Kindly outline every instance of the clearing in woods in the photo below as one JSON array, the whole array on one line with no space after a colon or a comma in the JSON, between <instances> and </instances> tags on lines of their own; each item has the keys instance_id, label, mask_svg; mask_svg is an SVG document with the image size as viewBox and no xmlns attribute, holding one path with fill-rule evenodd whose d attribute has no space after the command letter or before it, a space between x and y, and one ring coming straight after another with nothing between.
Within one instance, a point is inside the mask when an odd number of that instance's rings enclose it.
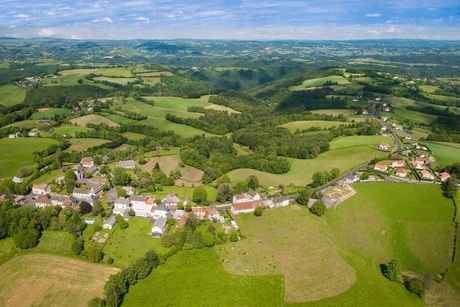
<instances>
[{"instance_id":1,"label":"clearing in woods","mask_svg":"<svg viewBox=\"0 0 460 307\"><path fill-rule=\"evenodd\" d=\"M286 128L291 132L294 133L299 130L299 131L306 130L312 128L328 129L331 128L338 127L341 125L346 125L351 123L336 121L327 121L317 120L313 120L311 121L295 121L291 122L281 125L281 127Z\"/></svg>"},{"instance_id":2,"label":"clearing in woods","mask_svg":"<svg viewBox=\"0 0 460 307\"><path fill-rule=\"evenodd\" d=\"M59 256L40 254L30 254L15 257L0 266L0 306L28 307L33 306L78 307L86 307L88 301L93 297L102 297L104 285L109 276L118 272L117 268L94 264L71 258Z\"/></svg>"}]
</instances>

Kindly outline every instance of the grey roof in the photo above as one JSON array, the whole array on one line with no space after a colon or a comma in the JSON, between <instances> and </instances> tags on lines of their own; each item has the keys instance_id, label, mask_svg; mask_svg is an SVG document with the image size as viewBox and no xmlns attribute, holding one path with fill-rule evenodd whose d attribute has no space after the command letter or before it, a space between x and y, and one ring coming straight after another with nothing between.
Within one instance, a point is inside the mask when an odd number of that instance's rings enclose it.
<instances>
[{"instance_id":1,"label":"grey roof","mask_svg":"<svg viewBox=\"0 0 460 307\"><path fill-rule=\"evenodd\" d=\"M162 229L165 227L167 220L165 217L160 217L156 219L154 223L154 226L159 228Z\"/></svg>"},{"instance_id":2,"label":"grey roof","mask_svg":"<svg viewBox=\"0 0 460 307\"><path fill-rule=\"evenodd\" d=\"M119 198L115 200L115 203L127 205L129 205L129 200L124 198Z\"/></svg>"}]
</instances>

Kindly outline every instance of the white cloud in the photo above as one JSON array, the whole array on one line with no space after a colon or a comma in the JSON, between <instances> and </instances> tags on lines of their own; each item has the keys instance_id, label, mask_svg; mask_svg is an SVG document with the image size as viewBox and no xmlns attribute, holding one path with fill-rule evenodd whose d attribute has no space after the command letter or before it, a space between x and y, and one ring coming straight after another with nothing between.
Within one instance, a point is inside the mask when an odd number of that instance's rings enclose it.
<instances>
[{"instance_id":1,"label":"white cloud","mask_svg":"<svg viewBox=\"0 0 460 307\"><path fill-rule=\"evenodd\" d=\"M102 18L97 18L93 20L93 23L107 23L112 24L113 22L112 18L108 17L104 17Z\"/></svg>"},{"instance_id":2,"label":"white cloud","mask_svg":"<svg viewBox=\"0 0 460 307\"><path fill-rule=\"evenodd\" d=\"M381 17L382 15L379 13L368 13L370 14L366 14L365 16L371 18Z\"/></svg>"},{"instance_id":3,"label":"white cloud","mask_svg":"<svg viewBox=\"0 0 460 307\"><path fill-rule=\"evenodd\" d=\"M137 21L149 23L150 21L150 19L146 17L140 16L138 17L136 17L135 20Z\"/></svg>"},{"instance_id":4,"label":"white cloud","mask_svg":"<svg viewBox=\"0 0 460 307\"><path fill-rule=\"evenodd\" d=\"M15 18L22 19L28 19L30 16L26 14L18 14L14 16Z\"/></svg>"},{"instance_id":5,"label":"white cloud","mask_svg":"<svg viewBox=\"0 0 460 307\"><path fill-rule=\"evenodd\" d=\"M37 36L44 37L50 37L56 35L56 33L53 29L47 28L41 28L43 29L39 29L37 33L39 35Z\"/></svg>"}]
</instances>

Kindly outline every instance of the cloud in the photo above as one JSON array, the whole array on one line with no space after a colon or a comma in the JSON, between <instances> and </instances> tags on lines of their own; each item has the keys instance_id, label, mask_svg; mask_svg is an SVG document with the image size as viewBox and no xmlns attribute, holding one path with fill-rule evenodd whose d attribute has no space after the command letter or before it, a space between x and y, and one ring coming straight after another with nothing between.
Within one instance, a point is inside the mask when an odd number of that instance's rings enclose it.
<instances>
[{"instance_id":1,"label":"cloud","mask_svg":"<svg viewBox=\"0 0 460 307\"><path fill-rule=\"evenodd\" d=\"M366 17L373 18L381 17L383 15L380 13L369 13L365 15Z\"/></svg>"},{"instance_id":2,"label":"cloud","mask_svg":"<svg viewBox=\"0 0 460 307\"><path fill-rule=\"evenodd\" d=\"M137 21L149 23L150 22L150 18L149 18L142 16L138 16L140 17L136 17L135 20Z\"/></svg>"},{"instance_id":3,"label":"cloud","mask_svg":"<svg viewBox=\"0 0 460 307\"><path fill-rule=\"evenodd\" d=\"M47 28L43 28L38 30L37 35L40 37L51 37L56 35L57 34L53 29Z\"/></svg>"},{"instance_id":4,"label":"cloud","mask_svg":"<svg viewBox=\"0 0 460 307\"><path fill-rule=\"evenodd\" d=\"M28 19L30 16L26 14L18 14L14 16L15 18L22 19Z\"/></svg>"},{"instance_id":5,"label":"cloud","mask_svg":"<svg viewBox=\"0 0 460 307\"><path fill-rule=\"evenodd\" d=\"M107 23L112 24L113 22L112 18L108 17L104 17L102 18L97 18L93 20L93 23Z\"/></svg>"}]
</instances>

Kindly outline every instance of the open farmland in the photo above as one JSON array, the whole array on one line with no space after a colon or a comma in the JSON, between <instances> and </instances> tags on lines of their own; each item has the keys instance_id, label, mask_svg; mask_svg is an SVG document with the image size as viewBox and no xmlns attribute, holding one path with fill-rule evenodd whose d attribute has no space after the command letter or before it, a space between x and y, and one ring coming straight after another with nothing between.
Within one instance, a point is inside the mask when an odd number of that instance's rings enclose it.
<instances>
[{"instance_id":1,"label":"open farmland","mask_svg":"<svg viewBox=\"0 0 460 307\"><path fill-rule=\"evenodd\" d=\"M126 85L133 82L137 80L136 78L132 78L114 77L95 77L94 80L107 82L122 85Z\"/></svg>"},{"instance_id":2,"label":"open farmland","mask_svg":"<svg viewBox=\"0 0 460 307\"><path fill-rule=\"evenodd\" d=\"M8 139L4 138L0 140L0 177L14 176L21 167L33 165L33 153L48 148L49 146L57 144L57 140L42 138L22 138Z\"/></svg>"},{"instance_id":3,"label":"open farmland","mask_svg":"<svg viewBox=\"0 0 460 307\"><path fill-rule=\"evenodd\" d=\"M68 137L75 137L77 133L84 133L89 131L92 129L88 128L79 126L65 125L64 125L57 127L53 128L54 133L57 135Z\"/></svg>"},{"instance_id":4,"label":"open farmland","mask_svg":"<svg viewBox=\"0 0 460 307\"><path fill-rule=\"evenodd\" d=\"M312 79L305 80L302 84L295 86L294 86L289 89L295 91L300 90L304 90L315 87L320 87L326 85L345 85L350 83L349 81L341 76L327 76L329 77L325 77Z\"/></svg>"},{"instance_id":5,"label":"open farmland","mask_svg":"<svg viewBox=\"0 0 460 307\"><path fill-rule=\"evenodd\" d=\"M204 173L200 170L196 168L190 166L186 166L182 165L180 158L174 155L166 156L155 157L149 160L147 164L144 165L144 169L147 171L152 171L157 163L162 171L169 176L173 171L178 170L182 173L180 178L176 180L175 185L183 187L189 187L198 186L202 184L202 180Z\"/></svg>"},{"instance_id":6,"label":"open farmland","mask_svg":"<svg viewBox=\"0 0 460 307\"><path fill-rule=\"evenodd\" d=\"M125 307L150 306L167 307L165 306L186 307L221 306L230 307L252 307L261 306L261 298L263 298L263 306L283 306L283 289L281 276L259 277L237 276L227 273L223 268L216 253L213 249L201 249L181 252L171 258L146 279L133 286L126 296L123 305ZM151 295L153 289L155 289L155 295Z\"/></svg>"},{"instance_id":7,"label":"open farmland","mask_svg":"<svg viewBox=\"0 0 460 307\"><path fill-rule=\"evenodd\" d=\"M346 117L349 116L353 115L353 111L352 110L344 109L321 109L317 110L314 110L310 111L311 113L316 114L331 115L335 116L342 115Z\"/></svg>"},{"instance_id":8,"label":"open farmland","mask_svg":"<svg viewBox=\"0 0 460 307\"><path fill-rule=\"evenodd\" d=\"M293 133L299 130L299 131L306 130L311 128L315 128L326 129L337 127L341 125L346 125L347 123L346 122L330 121L312 120L314 121L296 121L290 122L286 124L281 125L280 127L286 128Z\"/></svg>"},{"instance_id":9,"label":"open farmland","mask_svg":"<svg viewBox=\"0 0 460 307\"><path fill-rule=\"evenodd\" d=\"M224 267L230 273L240 275L277 275L282 274L284 277L285 301L289 303L299 303L309 301L314 301L329 297L335 296L348 290L356 282L356 276L354 270L340 255L334 245L325 234L325 226L318 218L314 217L301 207L292 207L266 211L261 219L251 214L238 216L237 221L241 229L244 239L236 243L223 246L221 254Z\"/></svg>"},{"instance_id":10,"label":"open farmland","mask_svg":"<svg viewBox=\"0 0 460 307\"><path fill-rule=\"evenodd\" d=\"M73 124L75 124L82 127L86 127L89 124L99 125L102 124L114 128L112 127L116 127L120 126L116 123L102 116L96 114L92 114L90 115L86 115L81 117L75 118L70 121Z\"/></svg>"},{"instance_id":11,"label":"open farmland","mask_svg":"<svg viewBox=\"0 0 460 307\"><path fill-rule=\"evenodd\" d=\"M67 150L70 151L74 151L81 152L93 147L94 147L111 142L108 140L103 139L85 138L74 138L72 139L68 139L71 145Z\"/></svg>"},{"instance_id":12,"label":"open farmland","mask_svg":"<svg viewBox=\"0 0 460 307\"><path fill-rule=\"evenodd\" d=\"M380 136L354 136L340 138L331 142L331 150L321 154L317 158L304 160L298 159L288 159L291 163L291 169L287 174L279 175L272 174L250 169L240 169L229 172L228 175L232 182L237 182L246 180L248 176L253 175L257 176L261 184L267 186L272 186L292 184L299 186L303 186L310 183L313 173L320 171L329 171L334 168L338 168L342 172L378 157L383 157L387 154L377 151L374 144L385 143L392 144L391 138Z\"/></svg>"},{"instance_id":13,"label":"open farmland","mask_svg":"<svg viewBox=\"0 0 460 307\"><path fill-rule=\"evenodd\" d=\"M15 85L4 85L0 86L0 105L7 106L11 106L19 104L23 102L26 95L26 90Z\"/></svg>"},{"instance_id":14,"label":"open farmland","mask_svg":"<svg viewBox=\"0 0 460 307\"><path fill-rule=\"evenodd\" d=\"M109 68L105 68L85 69L74 69L61 71L60 74L64 76L73 75L86 76L84 75L94 74L106 77L112 77L129 78L134 76L130 70L128 68L124 67L113 67Z\"/></svg>"},{"instance_id":15,"label":"open farmland","mask_svg":"<svg viewBox=\"0 0 460 307\"><path fill-rule=\"evenodd\" d=\"M102 295L104 285L109 276L117 272L116 268L93 264L71 258L41 254L28 254L30 255L17 256L0 266L0 274L2 277L0 280L0 306L13 306L17 307L40 306L73 307L82 307L87 306L88 300L94 297Z\"/></svg>"},{"instance_id":16,"label":"open farmland","mask_svg":"<svg viewBox=\"0 0 460 307\"><path fill-rule=\"evenodd\" d=\"M433 154L436 160L435 163L436 166L444 167L456 163L460 163L460 144L456 143L438 142L423 142L429 147Z\"/></svg>"},{"instance_id":17,"label":"open farmland","mask_svg":"<svg viewBox=\"0 0 460 307\"><path fill-rule=\"evenodd\" d=\"M64 108L46 108L42 110L39 110L39 112L36 112L30 117L34 120L53 120L57 117L61 117L63 118L71 114L71 110Z\"/></svg>"}]
</instances>

